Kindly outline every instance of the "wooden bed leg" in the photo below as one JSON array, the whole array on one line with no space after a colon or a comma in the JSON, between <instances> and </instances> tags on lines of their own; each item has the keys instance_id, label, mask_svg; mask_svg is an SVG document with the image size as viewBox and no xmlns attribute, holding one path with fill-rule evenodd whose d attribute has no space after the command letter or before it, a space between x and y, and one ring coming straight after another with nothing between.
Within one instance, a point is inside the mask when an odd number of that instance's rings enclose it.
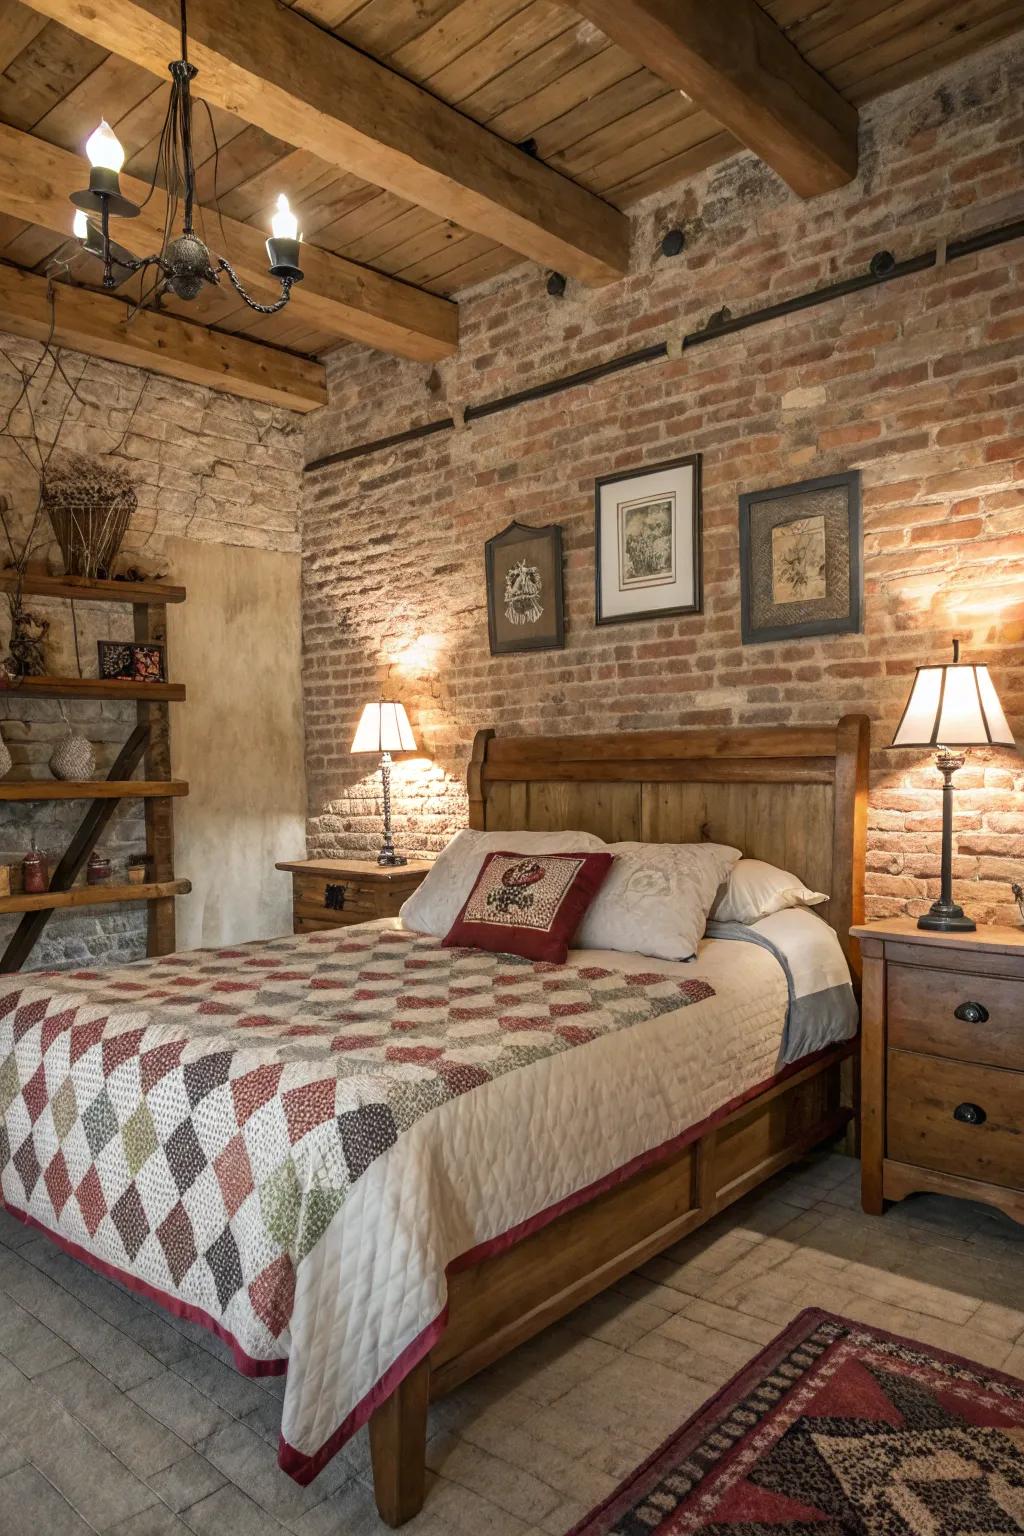
<instances>
[{"instance_id":1,"label":"wooden bed leg","mask_svg":"<svg viewBox=\"0 0 1024 1536\"><path fill-rule=\"evenodd\" d=\"M400 1526L418 1513L423 1505L425 1493L425 1456L430 1374L429 1359L423 1359L377 1409L370 1419L369 1429L376 1504L381 1518L391 1527Z\"/></svg>"}]
</instances>

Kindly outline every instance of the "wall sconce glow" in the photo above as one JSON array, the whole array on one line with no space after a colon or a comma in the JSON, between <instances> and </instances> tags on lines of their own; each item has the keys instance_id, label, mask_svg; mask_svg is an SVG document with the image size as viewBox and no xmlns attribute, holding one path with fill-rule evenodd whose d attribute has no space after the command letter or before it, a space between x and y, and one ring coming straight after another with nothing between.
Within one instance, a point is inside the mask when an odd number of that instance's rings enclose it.
<instances>
[{"instance_id":1,"label":"wall sconce glow","mask_svg":"<svg viewBox=\"0 0 1024 1536\"><path fill-rule=\"evenodd\" d=\"M124 163L125 155L124 148L104 118L87 141L85 148L91 166L106 169L118 174Z\"/></svg>"},{"instance_id":2,"label":"wall sconce glow","mask_svg":"<svg viewBox=\"0 0 1024 1536\"><path fill-rule=\"evenodd\" d=\"M272 232L275 239L285 239L296 240L298 236L298 223L297 218L290 208L289 200L283 192L278 195L276 209L271 221Z\"/></svg>"},{"instance_id":3,"label":"wall sconce glow","mask_svg":"<svg viewBox=\"0 0 1024 1536\"><path fill-rule=\"evenodd\" d=\"M89 232L88 217L86 213L83 209L77 209L74 216L72 230L74 237L84 241L88 236Z\"/></svg>"}]
</instances>

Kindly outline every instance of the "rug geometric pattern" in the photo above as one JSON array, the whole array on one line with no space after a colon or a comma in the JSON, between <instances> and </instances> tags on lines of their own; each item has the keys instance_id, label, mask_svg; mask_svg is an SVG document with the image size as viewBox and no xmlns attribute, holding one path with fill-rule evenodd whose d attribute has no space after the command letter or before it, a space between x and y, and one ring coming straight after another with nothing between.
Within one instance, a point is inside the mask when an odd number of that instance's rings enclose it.
<instances>
[{"instance_id":1,"label":"rug geometric pattern","mask_svg":"<svg viewBox=\"0 0 1024 1536\"><path fill-rule=\"evenodd\" d=\"M1024 1532L1024 1383L941 1352L819 1311L805 1312L569 1536L821 1536L1007 1536Z\"/></svg>"}]
</instances>

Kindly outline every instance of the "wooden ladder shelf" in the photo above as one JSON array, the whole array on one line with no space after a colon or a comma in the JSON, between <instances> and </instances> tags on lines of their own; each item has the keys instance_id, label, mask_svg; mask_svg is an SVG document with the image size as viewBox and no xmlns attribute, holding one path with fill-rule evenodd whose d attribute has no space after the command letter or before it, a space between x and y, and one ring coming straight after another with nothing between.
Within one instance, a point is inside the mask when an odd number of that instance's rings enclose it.
<instances>
[{"instance_id":1,"label":"wooden ladder shelf","mask_svg":"<svg viewBox=\"0 0 1024 1536\"><path fill-rule=\"evenodd\" d=\"M136 702L136 725L105 779L85 781L0 781L0 803L81 799L90 801L82 821L53 874L48 892L19 894L0 899L0 914L21 913L21 919L0 960L0 973L21 970L54 910L142 901L148 904L147 954L171 953L175 946L175 897L191 890L190 881L175 878L173 863L173 800L188 793L188 783L171 779L169 702L185 700L185 687L180 684L37 676L15 680L4 690L10 696L109 699L130 699ZM166 641L166 605L186 600L185 588L156 582L119 582L27 573L20 583L22 594L132 605L134 612L134 637L137 642ZM122 799L141 798L145 808L146 849L151 868L151 880L140 884L77 886L73 885ZM0 592L19 589L16 572L0 571ZM141 762L145 778L131 778Z\"/></svg>"}]
</instances>

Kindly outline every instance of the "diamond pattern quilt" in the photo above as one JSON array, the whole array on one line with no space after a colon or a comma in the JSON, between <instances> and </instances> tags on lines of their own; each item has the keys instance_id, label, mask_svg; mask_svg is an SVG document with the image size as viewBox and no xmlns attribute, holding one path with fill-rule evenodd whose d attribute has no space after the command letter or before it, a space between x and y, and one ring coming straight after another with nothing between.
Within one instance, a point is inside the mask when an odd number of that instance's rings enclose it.
<instances>
[{"instance_id":1,"label":"diamond pattern quilt","mask_svg":"<svg viewBox=\"0 0 1024 1536\"><path fill-rule=\"evenodd\" d=\"M555 965L443 946L433 939L372 926L162 957L119 969L0 978L0 1189L4 1202L83 1256L212 1326L231 1341L243 1370L288 1370L281 1465L306 1482L402 1375L411 1318L434 1317L437 1263L404 1211L392 1221L385 1252L355 1254L344 1233L346 1207L394 1200L394 1180L367 1179L447 1104L611 1035L715 996L702 977L584 964ZM375 1285L401 1297L393 1318L351 1293ZM429 1142L416 1139L416 1181L430 1180Z\"/></svg>"}]
</instances>

